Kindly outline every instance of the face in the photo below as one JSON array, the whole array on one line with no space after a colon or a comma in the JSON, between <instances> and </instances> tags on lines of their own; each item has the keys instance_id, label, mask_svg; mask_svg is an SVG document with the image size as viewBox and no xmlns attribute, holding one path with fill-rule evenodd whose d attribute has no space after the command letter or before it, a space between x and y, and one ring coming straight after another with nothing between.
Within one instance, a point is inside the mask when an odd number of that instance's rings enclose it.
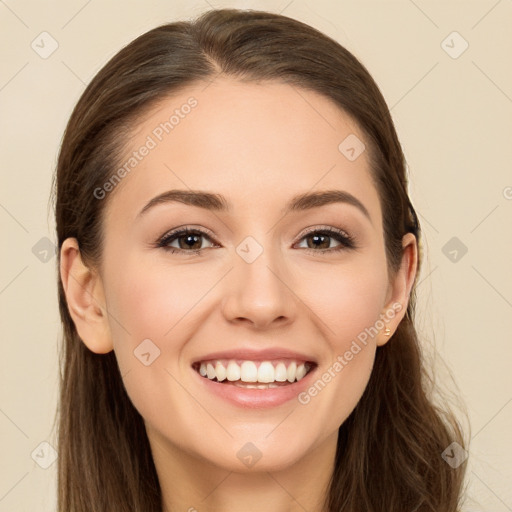
<instances>
[{"instance_id":1,"label":"face","mask_svg":"<svg viewBox=\"0 0 512 512\"><path fill-rule=\"evenodd\" d=\"M230 470L243 471L243 453L263 454L257 466L263 471L295 464L337 437L337 430L357 404L369 380L377 344L385 343L383 321L394 317L397 294L387 269L379 196L371 177L366 151L356 157L340 143L350 136L349 142L366 140L356 123L330 101L319 94L272 82L258 84L219 79L209 85L197 84L163 101L142 119L128 144L120 184L103 187L109 197L105 212L103 257L99 270L108 318L108 333L130 398L144 419L150 441L168 453L183 454ZM312 369L300 382L269 389L243 389L228 383L211 382L194 368L194 362L215 360L252 360L258 368L262 360L288 365L308 361ZM173 200L170 191L213 193L218 200ZM302 201L291 207L297 196L337 190L324 201Z\"/></svg>"}]
</instances>

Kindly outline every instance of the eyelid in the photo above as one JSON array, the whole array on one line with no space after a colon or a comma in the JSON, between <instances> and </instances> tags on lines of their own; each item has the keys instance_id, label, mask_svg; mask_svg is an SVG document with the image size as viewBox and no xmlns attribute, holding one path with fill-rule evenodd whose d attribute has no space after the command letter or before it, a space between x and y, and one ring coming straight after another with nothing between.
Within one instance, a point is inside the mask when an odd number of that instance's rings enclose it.
<instances>
[{"instance_id":1,"label":"eyelid","mask_svg":"<svg viewBox=\"0 0 512 512\"><path fill-rule=\"evenodd\" d=\"M193 225L183 225L172 229L168 231L158 239L158 242L161 243L172 237L172 236L182 232L188 231L193 232L197 231L202 235L208 238L213 242L215 241L215 236L213 232L207 228Z\"/></svg>"},{"instance_id":2,"label":"eyelid","mask_svg":"<svg viewBox=\"0 0 512 512\"><path fill-rule=\"evenodd\" d=\"M353 238L349 233L342 229L333 226L323 225L318 226L314 226L306 228L297 239L300 240L306 236L311 233L318 232L334 232L342 236L347 239L352 240Z\"/></svg>"}]
</instances>

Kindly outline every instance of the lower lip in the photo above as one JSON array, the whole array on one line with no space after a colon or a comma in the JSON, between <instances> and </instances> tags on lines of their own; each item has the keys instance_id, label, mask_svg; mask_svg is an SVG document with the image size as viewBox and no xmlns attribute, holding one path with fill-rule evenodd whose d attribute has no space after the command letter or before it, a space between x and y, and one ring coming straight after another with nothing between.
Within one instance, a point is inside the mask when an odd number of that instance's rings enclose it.
<instances>
[{"instance_id":1,"label":"lower lip","mask_svg":"<svg viewBox=\"0 0 512 512\"><path fill-rule=\"evenodd\" d=\"M232 385L223 384L201 376L198 372L193 369L192 370L201 381L207 392L218 396L239 407L246 408L261 409L275 407L294 399L298 399L298 395L306 389L313 380L316 369L316 366L304 377L300 380L285 386L281 386L276 388L258 389L243 388Z\"/></svg>"}]
</instances>

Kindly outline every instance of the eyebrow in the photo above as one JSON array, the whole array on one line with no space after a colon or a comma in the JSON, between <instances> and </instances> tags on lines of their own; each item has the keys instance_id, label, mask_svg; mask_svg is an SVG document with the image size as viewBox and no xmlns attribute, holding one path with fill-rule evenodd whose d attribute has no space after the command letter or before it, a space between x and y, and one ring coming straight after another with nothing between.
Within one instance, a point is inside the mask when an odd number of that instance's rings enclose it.
<instances>
[{"instance_id":1,"label":"eyebrow","mask_svg":"<svg viewBox=\"0 0 512 512\"><path fill-rule=\"evenodd\" d=\"M143 208L138 215L141 216L156 205L168 203L177 202L217 212L228 212L232 210L231 205L223 195L204 191L194 190L182 190L177 189L167 191L151 199ZM343 203L351 205L358 209L371 221L369 213L367 209L360 200L348 192L340 190L325 190L315 192L300 194L293 197L282 210L281 214L285 215L291 212L304 211L330 204L337 203Z\"/></svg>"}]
</instances>

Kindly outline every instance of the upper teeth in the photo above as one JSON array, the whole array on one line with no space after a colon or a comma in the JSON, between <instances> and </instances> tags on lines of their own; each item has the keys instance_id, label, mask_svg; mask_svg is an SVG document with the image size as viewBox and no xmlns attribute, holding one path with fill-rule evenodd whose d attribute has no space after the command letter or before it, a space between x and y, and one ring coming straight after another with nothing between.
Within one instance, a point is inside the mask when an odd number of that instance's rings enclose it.
<instances>
[{"instance_id":1,"label":"upper teeth","mask_svg":"<svg viewBox=\"0 0 512 512\"><path fill-rule=\"evenodd\" d=\"M199 368L199 372L202 376L212 380L216 378L220 382L225 380L234 381L269 383L276 382L292 382L301 380L306 374L310 368L309 363L299 363L295 361L291 361L287 367L284 362L273 363L269 361L263 361L257 366L256 362L250 361L244 361L239 365L235 360L229 360L226 365L220 361L202 362Z\"/></svg>"}]
</instances>

